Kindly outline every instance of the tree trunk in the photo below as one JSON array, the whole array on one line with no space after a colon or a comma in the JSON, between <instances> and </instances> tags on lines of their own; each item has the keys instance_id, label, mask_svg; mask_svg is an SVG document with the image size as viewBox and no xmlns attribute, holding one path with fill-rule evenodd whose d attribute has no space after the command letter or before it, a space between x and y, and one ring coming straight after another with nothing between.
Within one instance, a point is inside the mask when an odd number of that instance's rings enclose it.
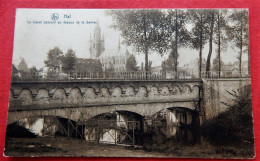
<instances>
[{"instance_id":1,"label":"tree trunk","mask_svg":"<svg viewBox=\"0 0 260 161\"><path fill-rule=\"evenodd\" d=\"M176 72L175 78L178 78L178 72L177 68L178 64L177 65L178 61L178 28L177 15L178 17L177 13L177 9L175 9L175 33L176 31L175 38L175 55L174 59L175 57L174 61L175 59L174 66L175 74Z\"/></svg>"},{"instance_id":2,"label":"tree trunk","mask_svg":"<svg viewBox=\"0 0 260 161\"><path fill-rule=\"evenodd\" d=\"M220 15L219 14L220 14L218 10L218 19L217 18L218 22L218 66L219 64L218 69L218 76L220 79L221 74L220 76L221 70L221 44L220 35L221 37L220 32Z\"/></svg>"},{"instance_id":3,"label":"tree trunk","mask_svg":"<svg viewBox=\"0 0 260 161\"><path fill-rule=\"evenodd\" d=\"M145 67L146 79L148 79L148 69L149 71L148 66L148 48L146 44L147 38L146 31L147 33L146 28L146 18L144 14L143 16L143 25L144 37L145 49L144 53L145 51L144 55L145 53Z\"/></svg>"},{"instance_id":4,"label":"tree trunk","mask_svg":"<svg viewBox=\"0 0 260 161\"><path fill-rule=\"evenodd\" d=\"M148 70L149 72L148 65L148 49L149 48L145 47L145 69L146 75L146 79L148 79Z\"/></svg>"},{"instance_id":5,"label":"tree trunk","mask_svg":"<svg viewBox=\"0 0 260 161\"><path fill-rule=\"evenodd\" d=\"M209 44L209 53L207 58L206 71L208 77L210 76L210 72L209 74L211 62L210 61L212 53L212 46L213 36L214 22L214 10L211 16L211 27L210 31Z\"/></svg>"},{"instance_id":6,"label":"tree trunk","mask_svg":"<svg viewBox=\"0 0 260 161\"><path fill-rule=\"evenodd\" d=\"M241 29L240 34L240 48L239 63L239 77L243 76L241 75L242 69L242 60L243 46L243 21L241 17L241 27L240 31Z\"/></svg>"},{"instance_id":7,"label":"tree trunk","mask_svg":"<svg viewBox=\"0 0 260 161\"><path fill-rule=\"evenodd\" d=\"M202 38L203 34L203 26L202 28L203 23L202 19L202 15L201 14L200 21L200 41L199 56L199 78L201 78L202 66L202 42L203 36Z\"/></svg>"}]
</instances>

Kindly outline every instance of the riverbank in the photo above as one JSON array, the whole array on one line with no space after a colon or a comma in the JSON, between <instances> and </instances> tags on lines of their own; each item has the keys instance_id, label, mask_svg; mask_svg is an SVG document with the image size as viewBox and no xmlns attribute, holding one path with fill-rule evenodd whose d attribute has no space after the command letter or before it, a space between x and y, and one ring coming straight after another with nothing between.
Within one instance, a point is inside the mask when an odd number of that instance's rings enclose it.
<instances>
[{"instance_id":1,"label":"riverbank","mask_svg":"<svg viewBox=\"0 0 260 161\"><path fill-rule=\"evenodd\" d=\"M82 156L93 157L168 157L162 153L152 152L148 152L144 150L121 146L109 144L100 144L93 142L88 142L84 140L75 139L62 137L56 138L7 138L5 150L5 156L21 156L25 157L32 156L65 156L78 157Z\"/></svg>"},{"instance_id":2,"label":"riverbank","mask_svg":"<svg viewBox=\"0 0 260 161\"><path fill-rule=\"evenodd\" d=\"M214 146L206 142L198 144L192 145L185 145L177 144L173 145L174 141L169 149L169 150L160 151L160 148L162 149L166 147L161 147L155 145L153 149L146 148L142 147L134 148L136 147L123 146L108 144L100 144L83 140L74 139L70 138L59 137L57 138L8 138L6 143L5 154L7 156L21 156L25 157L32 156L65 156L82 157L80 156L89 157L140 157L179 158L240 158L238 159L247 158L252 158L252 156L245 156L246 150L249 149L248 143L243 146Z\"/></svg>"}]
</instances>

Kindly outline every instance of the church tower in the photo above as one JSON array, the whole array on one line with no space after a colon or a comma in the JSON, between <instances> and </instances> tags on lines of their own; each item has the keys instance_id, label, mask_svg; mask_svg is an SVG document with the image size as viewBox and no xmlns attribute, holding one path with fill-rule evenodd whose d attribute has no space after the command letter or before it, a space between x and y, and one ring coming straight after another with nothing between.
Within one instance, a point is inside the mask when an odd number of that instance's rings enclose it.
<instances>
[{"instance_id":1,"label":"church tower","mask_svg":"<svg viewBox=\"0 0 260 161\"><path fill-rule=\"evenodd\" d=\"M90 55L91 59L97 59L102 53L105 49L104 44L104 34L101 38L101 29L99 25L99 21L98 20L94 30L93 41L91 35L90 36L90 49L89 47Z\"/></svg>"}]
</instances>

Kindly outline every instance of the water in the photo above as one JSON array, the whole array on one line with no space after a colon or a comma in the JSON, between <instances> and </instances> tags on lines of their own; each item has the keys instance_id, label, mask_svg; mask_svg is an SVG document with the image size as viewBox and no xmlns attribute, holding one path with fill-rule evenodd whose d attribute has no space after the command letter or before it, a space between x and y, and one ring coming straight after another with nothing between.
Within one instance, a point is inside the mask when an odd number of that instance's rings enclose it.
<instances>
[{"instance_id":1,"label":"water","mask_svg":"<svg viewBox=\"0 0 260 161\"><path fill-rule=\"evenodd\" d=\"M60 119L52 117L33 118L29 118L25 119L19 121L19 124L35 134L42 137L50 136L54 137L58 135L68 137L85 139L87 141L91 141L100 143L113 144L136 145L142 145L148 143L152 141L156 142L158 140L166 140L172 138L177 141L192 144L197 143L200 137L198 130L198 128L191 125L189 120L187 125L185 122L177 122L175 116L168 120L164 118L160 120L147 120L145 121L139 118L128 116L130 115L116 114L118 115L113 114L109 115L113 117L107 117L104 119L98 118L92 119L86 122L85 125L78 125L74 122L66 119Z\"/></svg>"}]
</instances>

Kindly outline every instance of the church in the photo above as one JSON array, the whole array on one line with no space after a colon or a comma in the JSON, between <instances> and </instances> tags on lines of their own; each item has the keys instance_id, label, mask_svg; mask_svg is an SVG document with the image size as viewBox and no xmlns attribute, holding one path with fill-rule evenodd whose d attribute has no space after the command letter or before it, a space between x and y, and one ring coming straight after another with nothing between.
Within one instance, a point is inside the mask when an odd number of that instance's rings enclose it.
<instances>
[{"instance_id":1,"label":"church","mask_svg":"<svg viewBox=\"0 0 260 161\"><path fill-rule=\"evenodd\" d=\"M122 45L121 46L120 38L119 38L117 47L110 49L106 49L105 46L105 42L104 33L101 37L101 29L98 21L97 23L94 30L93 38L92 40L92 35L90 35L90 42L89 40L90 46L89 50L90 52L90 58L92 59L99 60L101 63L103 72L121 72L126 71L126 64L128 57L129 59L130 54L126 47Z\"/></svg>"}]
</instances>

